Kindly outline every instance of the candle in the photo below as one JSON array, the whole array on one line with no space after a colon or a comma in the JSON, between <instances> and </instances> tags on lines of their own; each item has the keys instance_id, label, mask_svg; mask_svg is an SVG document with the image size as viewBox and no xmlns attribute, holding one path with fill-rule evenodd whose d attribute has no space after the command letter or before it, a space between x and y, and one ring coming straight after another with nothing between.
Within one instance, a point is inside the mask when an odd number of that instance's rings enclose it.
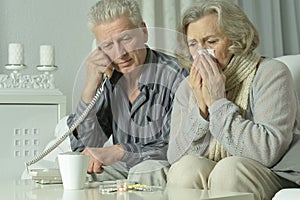
<instances>
[{"instance_id":1,"label":"candle","mask_svg":"<svg viewBox=\"0 0 300 200\"><path fill-rule=\"evenodd\" d=\"M8 57L8 64L15 65L23 65L24 63L24 49L22 44L18 43L11 43L9 44Z\"/></svg>"},{"instance_id":2,"label":"candle","mask_svg":"<svg viewBox=\"0 0 300 200\"><path fill-rule=\"evenodd\" d=\"M54 64L55 59L54 58L54 48L53 46L45 45L41 45L40 48L40 65L46 65L50 66L49 65L53 66Z\"/></svg>"}]
</instances>

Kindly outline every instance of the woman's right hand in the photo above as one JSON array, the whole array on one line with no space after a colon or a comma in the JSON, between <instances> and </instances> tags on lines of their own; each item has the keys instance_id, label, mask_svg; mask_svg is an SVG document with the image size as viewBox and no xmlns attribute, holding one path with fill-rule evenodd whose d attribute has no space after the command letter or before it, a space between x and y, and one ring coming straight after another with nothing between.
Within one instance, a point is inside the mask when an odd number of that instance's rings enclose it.
<instances>
[{"instance_id":1,"label":"woman's right hand","mask_svg":"<svg viewBox=\"0 0 300 200\"><path fill-rule=\"evenodd\" d=\"M109 58L102 50L96 48L88 58L86 62L86 79L84 89L82 95L82 100L86 103L90 103L93 98L95 94L97 89L101 83L103 78L103 74L105 73L109 78L112 74L113 68L113 64Z\"/></svg>"},{"instance_id":2,"label":"woman's right hand","mask_svg":"<svg viewBox=\"0 0 300 200\"><path fill-rule=\"evenodd\" d=\"M199 72L199 71L194 64L193 65L190 71L189 80L189 84L191 87L193 91L195 97L197 101L198 106L200 111L200 113L204 119L207 119L208 115L208 108L203 98L203 93L205 92L204 90L206 89L204 85L203 84L202 78Z\"/></svg>"}]
</instances>

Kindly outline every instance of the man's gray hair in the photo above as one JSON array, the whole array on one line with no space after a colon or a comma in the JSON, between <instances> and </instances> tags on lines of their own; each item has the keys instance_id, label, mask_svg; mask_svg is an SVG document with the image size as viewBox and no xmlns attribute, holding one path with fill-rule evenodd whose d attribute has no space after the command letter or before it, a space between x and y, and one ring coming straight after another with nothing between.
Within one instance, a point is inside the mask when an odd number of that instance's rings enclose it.
<instances>
[{"instance_id":1,"label":"man's gray hair","mask_svg":"<svg viewBox=\"0 0 300 200\"><path fill-rule=\"evenodd\" d=\"M143 21L138 3L134 0L101 0L95 4L90 10L89 14L88 15L88 27L91 29L100 24L107 21L116 19L123 16L128 16L132 23L138 27L141 27Z\"/></svg>"}]
</instances>

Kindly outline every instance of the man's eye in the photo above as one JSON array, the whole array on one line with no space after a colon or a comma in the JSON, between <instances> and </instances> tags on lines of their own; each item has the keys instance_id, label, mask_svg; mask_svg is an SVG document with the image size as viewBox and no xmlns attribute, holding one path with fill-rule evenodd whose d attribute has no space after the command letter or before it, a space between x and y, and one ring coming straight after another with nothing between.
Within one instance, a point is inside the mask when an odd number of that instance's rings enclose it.
<instances>
[{"instance_id":1,"label":"man's eye","mask_svg":"<svg viewBox=\"0 0 300 200\"><path fill-rule=\"evenodd\" d=\"M105 43L107 44L102 44L101 47L103 50L108 50L112 48L113 44L111 43Z\"/></svg>"},{"instance_id":2,"label":"man's eye","mask_svg":"<svg viewBox=\"0 0 300 200\"><path fill-rule=\"evenodd\" d=\"M131 41L132 37L131 37L127 35L123 37L122 40L122 41L126 42Z\"/></svg>"}]
</instances>

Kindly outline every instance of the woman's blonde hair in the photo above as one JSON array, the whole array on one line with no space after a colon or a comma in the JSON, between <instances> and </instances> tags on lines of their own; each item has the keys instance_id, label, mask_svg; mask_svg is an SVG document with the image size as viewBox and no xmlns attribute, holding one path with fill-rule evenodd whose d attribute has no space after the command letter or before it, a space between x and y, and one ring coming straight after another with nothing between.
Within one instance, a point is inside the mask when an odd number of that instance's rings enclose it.
<instances>
[{"instance_id":1,"label":"woman's blonde hair","mask_svg":"<svg viewBox=\"0 0 300 200\"><path fill-rule=\"evenodd\" d=\"M234 43L229 47L229 51L233 54L238 55L247 54L251 52L256 49L259 43L259 36L257 30L240 7L235 4L229 0L200 0L189 7L184 13L182 17L180 25L178 29L179 33L179 37L180 49L178 49L177 54L182 58L189 60L191 60L191 56L189 53L187 43L187 29L189 24L197 21L207 15L212 14L216 14L219 21L217 21L219 29L227 38Z\"/></svg>"}]
</instances>

